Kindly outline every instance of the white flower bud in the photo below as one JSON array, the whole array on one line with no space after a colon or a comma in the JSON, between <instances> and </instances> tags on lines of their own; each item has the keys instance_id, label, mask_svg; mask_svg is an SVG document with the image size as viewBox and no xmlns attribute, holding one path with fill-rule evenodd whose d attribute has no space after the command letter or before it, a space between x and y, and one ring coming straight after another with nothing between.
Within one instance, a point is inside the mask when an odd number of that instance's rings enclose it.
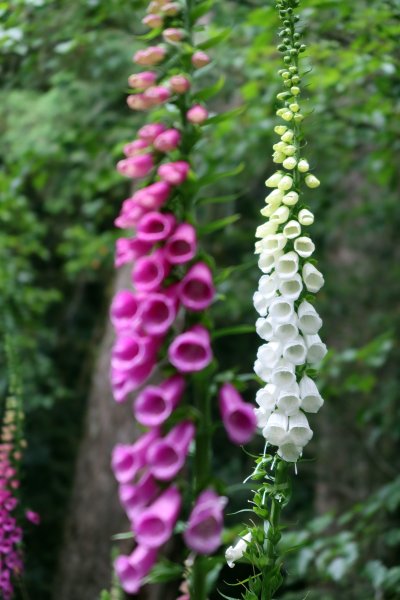
<instances>
[{"instance_id":1,"label":"white flower bud","mask_svg":"<svg viewBox=\"0 0 400 600\"><path fill-rule=\"evenodd\" d=\"M266 187L276 188L281 180L284 176L282 173L276 172L268 178L265 182Z\"/></svg>"},{"instance_id":2,"label":"white flower bud","mask_svg":"<svg viewBox=\"0 0 400 600\"><path fill-rule=\"evenodd\" d=\"M298 270L299 259L297 254L295 252L291 251L277 258L275 267L276 271L280 279L292 279Z\"/></svg>"},{"instance_id":3,"label":"white flower bud","mask_svg":"<svg viewBox=\"0 0 400 600\"><path fill-rule=\"evenodd\" d=\"M288 175L284 175L280 180L277 186L279 189L285 191L290 190L293 184L293 178Z\"/></svg>"},{"instance_id":4,"label":"white flower bud","mask_svg":"<svg viewBox=\"0 0 400 600\"><path fill-rule=\"evenodd\" d=\"M281 141L273 145L273 150L277 152L280 152L285 153L285 151L287 144Z\"/></svg>"},{"instance_id":5,"label":"white flower bud","mask_svg":"<svg viewBox=\"0 0 400 600\"><path fill-rule=\"evenodd\" d=\"M300 88L296 86L292 86L290 90L291 94L294 96L296 96L300 94Z\"/></svg>"},{"instance_id":6,"label":"white flower bud","mask_svg":"<svg viewBox=\"0 0 400 600\"><path fill-rule=\"evenodd\" d=\"M283 142L288 143L292 142L292 141L294 137L294 131L290 129L283 134L281 139L282 139Z\"/></svg>"},{"instance_id":7,"label":"white flower bud","mask_svg":"<svg viewBox=\"0 0 400 600\"><path fill-rule=\"evenodd\" d=\"M289 157L289 156L293 156L296 152L297 148L293 145L288 144L283 150L282 150L285 155Z\"/></svg>"},{"instance_id":8,"label":"white flower bud","mask_svg":"<svg viewBox=\"0 0 400 600\"><path fill-rule=\"evenodd\" d=\"M315 309L312 304L304 300L300 305L298 309L298 325L302 332L306 334L311 335L317 334L322 325L322 320Z\"/></svg>"},{"instance_id":9,"label":"white flower bud","mask_svg":"<svg viewBox=\"0 0 400 600\"><path fill-rule=\"evenodd\" d=\"M287 241L284 235L277 233L279 234L270 235L266 236L262 241L263 252L268 252L272 254L281 250L285 247Z\"/></svg>"},{"instance_id":10,"label":"white flower bud","mask_svg":"<svg viewBox=\"0 0 400 600\"><path fill-rule=\"evenodd\" d=\"M262 433L266 440L271 444L277 446L281 445L287 438L288 418L286 415L279 411L274 411L271 415L268 420L267 424Z\"/></svg>"},{"instance_id":11,"label":"white flower bud","mask_svg":"<svg viewBox=\"0 0 400 600\"><path fill-rule=\"evenodd\" d=\"M311 413L317 413L322 406L324 402L321 396L315 383L312 379L307 376L303 376L300 382L299 389L300 387L301 407L304 411Z\"/></svg>"},{"instance_id":12,"label":"white flower bud","mask_svg":"<svg viewBox=\"0 0 400 600\"><path fill-rule=\"evenodd\" d=\"M292 170L296 167L297 161L294 157L290 156L289 157L284 159L282 165L283 163L284 168L289 169L287 170Z\"/></svg>"},{"instance_id":13,"label":"white flower bud","mask_svg":"<svg viewBox=\"0 0 400 600\"><path fill-rule=\"evenodd\" d=\"M291 206L295 205L298 201L299 200L299 196L297 192L293 191L291 191L283 197L282 201L285 205L290 206Z\"/></svg>"},{"instance_id":14,"label":"white flower bud","mask_svg":"<svg viewBox=\"0 0 400 600\"><path fill-rule=\"evenodd\" d=\"M253 296L253 304L256 310L260 316L266 316L270 302L268 298L267 300L259 291L256 291Z\"/></svg>"},{"instance_id":15,"label":"white flower bud","mask_svg":"<svg viewBox=\"0 0 400 600\"><path fill-rule=\"evenodd\" d=\"M305 209L301 209L298 215L299 221L302 225L307 226L311 225L314 221L314 215L309 210Z\"/></svg>"},{"instance_id":16,"label":"white flower bud","mask_svg":"<svg viewBox=\"0 0 400 600\"><path fill-rule=\"evenodd\" d=\"M270 379L272 384L276 385L278 389L286 389L291 387L296 381L295 368L294 364L287 361L283 359L281 359L270 375Z\"/></svg>"},{"instance_id":17,"label":"white flower bud","mask_svg":"<svg viewBox=\"0 0 400 600\"><path fill-rule=\"evenodd\" d=\"M287 239L293 239L299 236L301 232L301 227L298 221L294 220L290 220L285 226L283 230L283 233Z\"/></svg>"},{"instance_id":18,"label":"white flower bud","mask_svg":"<svg viewBox=\"0 0 400 600\"><path fill-rule=\"evenodd\" d=\"M287 220L289 216L289 210L287 206L281 206L274 211L270 217L270 220L279 224L285 223Z\"/></svg>"},{"instance_id":19,"label":"white flower bud","mask_svg":"<svg viewBox=\"0 0 400 600\"><path fill-rule=\"evenodd\" d=\"M305 335L305 341L307 348L307 361L311 364L315 364L320 362L325 356L327 352L327 346L322 342L320 337L316 334L317 335Z\"/></svg>"},{"instance_id":20,"label":"white flower bud","mask_svg":"<svg viewBox=\"0 0 400 600\"><path fill-rule=\"evenodd\" d=\"M294 444L298 446L304 447L311 439L313 437L313 433L309 425L307 418L303 413L299 411L298 413L290 417L289 418L289 428L288 439Z\"/></svg>"},{"instance_id":21,"label":"white flower bud","mask_svg":"<svg viewBox=\"0 0 400 600\"><path fill-rule=\"evenodd\" d=\"M294 113L296 113L300 110L300 106L296 103L291 103L289 106L290 110Z\"/></svg>"},{"instance_id":22,"label":"white flower bud","mask_svg":"<svg viewBox=\"0 0 400 600\"><path fill-rule=\"evenodd\" d=\"M260 346L257 353L257 358L263 365L265 367L269 369L273 369L277 364L280 359L281 355L281 345L278 341L273 341L267 343Z\"/></svg>"},{"instance_id":23,"label":"white flower bud","mask_svg":"<svg viewBox=\"0 0 400 600\"><path fill-rule=\"evenodd\" d=\"M259 317L256 322L256 331L259 337L266 341L270 341L273 337L273 331L272 324L270 318L265 318Z\"/></svg>"},{"instance_id":24,"label":"white flower bud","mask_svg":"<svg viewBox=\"0 0 400 600\"><path fill-rule=\"evenodd\" d=\"M277 125L279 126L275 126L274 129L275 133L276 133L281 136L287 131L287 127L282 125Z\"/></svg>"},{"instance_id":25,"label":"white flower bud","mask_svg":"<svg viewBox=\"0 0 400 600\"><path fill-rule=\"evenodd\" d=\"M251 540L252 536L251 532L249 532L233 546L228 547L225 553L225 556L228 566L232 568L235 566L234 562L242 558L246 550L247 545Z\"/></svg>"},{"instance_id":26,"label":"white flower bud","mask_svg":"<svg viewBox=\"0 0 400 600\"><path fill-rule=\"evenodd\" d=\"M277 406L279 410L288 416L295 414L299 411L300 405L300 397L299 386L295 383L291 388L284 390L280 391L277 401Z\"/></svg>"},{"instance_id":27,"label":"white flower bud","mask_svg":"<svg viewBox=\"0 0 400 600\"><path fill-rule=\"evenodd\" d=\"M282 296L287 299L292 301L296 301L299 297L303 288L303 283L301 278L299 274L297 274L291 279L287 280L283 280L279 285L279 290Z\"/></svg>"},{"instance_id":28,"label":"white flower bud","mask_svg":"<svg viewBox=\"0 0 400 600\"><path fill-rule=\"evenodd\" d=\"M305 182L308 187L311 188L315 188L319 187L320 183L320 182L314 175L310 174L308 174L305 178Z\"/></svg>"},{"instance_id":29,"label":"white flower bud","mask_svg":"<svg viewBox=\"0 0 400 600\"><path fill-rule=\"evenodd\" d=\"M276 224L270 221L267 222L257 227L255 235L255 237L260 238L264 238L268 235L271 235L275 233L278 227L278 224Z\"/></svg>"},{"instance_id":30,"label":"white flower bud","mask_svg":"<svg viewBox=\"0 0 400 600\"><path fill-rule=\"evenodd\" d=\"M289 110L286 110L281 114L277 116L281 116L282 119L288 122L289 122L294 119L292 118L294 117L293 112Z\"/></svg>"},{"instance_id":31,"label":"white flower bud","mask_svg":"<svg viewBox=\"0 0 400 600\"><path fill-rule=\"evenodd\" d=\"M292 302L282 297L275 297L271 302L269 308L269 313L272 319L277 322L285 322L290 321L293 316L294 312L294 308Z\"/></svg>"},{"instance_id":32,"label":"white flower bud","mask_svg":"<svg viewBox=\"0 0 400 600\"><path fill-rule=\"evenodd\" d=\"M315 250L315 246L311 239L307 237L303 236L296 238L294 244L294 248L297 253L303 258L307 258L311 256Z\"/></svg>"},{"instance_id":33,"label":"white flower bud","mask_svg":"<svg viewBox=\"0 0 400 600\"><path fill-rule=\"evenodd\" d=\"M275 189L269 193L265 198L265 202L269 204L273 204L275 205L276 203L280 204L284 195L284 194L283 190Z\"/></svg>"},{"instance_id":34,"label":"white flower bud","mask_svg":"<svg viewBox=\"0 0 400 600\"><path fill-rule=\"evenodd\" d=\"M277 455L283 460L287 462L296 462L300 457L302 452L302 448L291 443L283 443L278 449Z\"/></svg>"},{"instance_id":35,"label":"white flower bud","mask_svg":"<svg viewBox=\"0 0 400 600\"><path fill-rule=\"evenodd\" d=\"M294 113L294 121L297 123L299 123L303 121L304 119L304 115L300 113L296 113L295 115Z\"/></svg>"},{"instance_id":36,"label":"white flower bud","mask_svg":"<svg viewBox=\"0 0 400 600\"><path fill-rule=\"evenodd\" d=\"M278 164L282 164L284 162L285 158L285 154L284 154L281 152L274 152L272 158L274 163Z\"/></svg>"},{"instance_id":37,"label":"white flower bud","mask_svg":"<svg viewBox=\"0 0 400 600\"><path fill-rule=\"evenodd\" d=\"M300 159L297 167L299 172L303 173L308 172L310 167L308 161L305 159Z\"/></svg>"},{"instance_id":38,"label":"white flower bud","mask_svg":"<svg viewBox=\"0 0 400 600\"><path fill-rule=\"evenodd\" d=\"M273 205L267 205L260 210L260 214L265 217L268 218L270 217L273 212L274 212L275 208Z\"/></svg>"},{"instance_id":39,"label":"white flower bud","mask_svg":"<svg viewBox=\"0 0 400 600\"><path fill-rule=\"evenodd\" d=\"M304 283L308 291L315 293L321 289L324 284L324 280L323 276L319 270L314 267L311 263L306 263L303 267L302 271L302 275Z\"/></svg>"}]
</instances>

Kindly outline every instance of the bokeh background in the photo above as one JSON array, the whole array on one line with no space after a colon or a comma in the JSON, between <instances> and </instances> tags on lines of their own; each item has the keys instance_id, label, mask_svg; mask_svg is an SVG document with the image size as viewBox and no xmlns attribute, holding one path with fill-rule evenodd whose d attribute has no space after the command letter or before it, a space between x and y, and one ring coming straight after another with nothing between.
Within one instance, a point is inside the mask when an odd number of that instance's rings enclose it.
<instances>
[{"instance_id":1,"label":"bokeh background","mask_svg":"<svg viewBox=\"0 0 400 600\"><path fill-rule=\"evenodd\" d=\"M21 598L33 600L96 600L102 588L109 588L111 536L125 527L108 464L110 448L117 441L138 435L129 410L114 406L107 383L108 354L111 341L107 313L112 290L123 284L126 273L113 273L113 220L130 189L113 168L124 143L131 140L144 115L131 114L125 103L126 81L132 70L131 55L141 44L143 2L118 0L14 0L0 3L0 62L2 87L0 93L0 253L1 312L12 312L24 383L28 448L24 461L24 500L43 517L41 526L28 532L26 548L27 570ZM400 408L399 397L400 249L398 241L400 226L400 0L302 0L302 19L308 46L305 62L310 117L305 121L308 159L323 185L309 197L317 218L313 231L326 284L317 301L325 322L323 333L330 349L320 380L327 404L313 423L315 435L295 478L292 502L286 512L284 545L299 547L287 556L287 581L279 597L285 600L394 600L400 598ZM273 170L271 155L279 63L275 35L277 24L272 1L215 2L210 18L211 29L230 28L230 35L213 55L214 62L205 79L221 90L208 102L215 112L238 109L230 119L208 127L203 162L233 174L208 186L210 197L226 196L226 202L204 205L202 220L226 218L226 227L203 238L221 269L220 286L225 299L214 307L218 327L255 322L251 298L258 277L252 239L265 193L264 180ZM249 471L253 460L239 450L234 454L222 432L217 437L215 469L233 492L232 511L246 503L246 491L238 485ZM251 373L257 342L253 333L221 339L216 350L225 370L239 365L241 373ZM2 367L0 385L5 390L7 375ZM238 595L222 585L225 594Z\"/></svg>"}]
</instances>

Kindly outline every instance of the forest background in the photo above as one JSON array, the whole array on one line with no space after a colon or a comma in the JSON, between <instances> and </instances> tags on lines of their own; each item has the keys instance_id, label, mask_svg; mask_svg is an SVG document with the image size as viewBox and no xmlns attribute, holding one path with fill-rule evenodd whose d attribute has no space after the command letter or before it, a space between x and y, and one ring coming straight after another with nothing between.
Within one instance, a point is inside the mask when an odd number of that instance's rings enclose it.
<instances>
[{"instance_id":1,"label":"forest background","mask_svg":"<svg viewBox=\"0 0 400 600\"><path fill-rule=\"evenodd\" d=\"M144 116L131 114L125 102L127 76L132 72L131 56L140 45L142 2L115 0L18 0L0 2L0 67L1 71L0 112L1 157L0 162L0 270L1 312L18 349L23 380L28 447L24 460L24 500L41 514L42 524L27 533L25 597L34 600L96 599L102 587L109 587L111 536L125 526L109 468L110 447L135 427L129 413L116 411L107 382L107 362L111 339L107 313L112 292L126 275L113 279L113 220L129 190L114 169L124 143L131 139ZM319 298L319 311L324 319L324 337L330 349L321 378L326 405L314 423L316 434L294 484L293 499L286 515L286 544L298 544L299 550L288 558L288 578L281 595L284 600L400 599L400 553L399 401L400 249L397 238L400 225L400 48L400 2L396 0L303 0L302 21L307 32L308 94L314 110L305 123L309 158L323 185L311 196L317 218L313 234L327 284ZM203 152L211 168L232 174L209 185L210 198L223 197L224 201L204 206L204 219L226 219L224 228L207 236L208 248L224 271L224 299L216 313L219 327L255 322L251 299L258 275L253 251L254 235L265 193L264 180L273 170L270 155L280 59L276 51L276 17L272 1L216 2L211 14L211 30L224 33L209 78L216 94L208 103L216 113L232 110L232 117L211 126ZM255 333L221 339L217 349L227 369L239 364L242 372L251 372L257 345ZM251 460L239 450L233 455L221 436L217 467L224 479L239 485ZM4 399L8 377L2 355L0 386ZM247 496L242 489L232 504L240 509Z\"/></svg>"}]
</instances>

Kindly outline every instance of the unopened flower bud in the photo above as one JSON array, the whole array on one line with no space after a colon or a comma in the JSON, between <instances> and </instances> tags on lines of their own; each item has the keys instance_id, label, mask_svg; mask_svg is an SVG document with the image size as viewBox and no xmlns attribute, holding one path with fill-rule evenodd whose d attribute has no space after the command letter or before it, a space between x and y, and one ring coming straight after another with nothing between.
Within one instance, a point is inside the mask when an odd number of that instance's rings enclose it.
<instances>
[{"instance_id":1,"label":"unopened flower bud","mask_svg":"<svg viewBox=\"0 0 400 600\"><path fill-rule=\"evenodd\" d=\"M283 151L286 156L293 156L296 152L297 149L296 148L294 145L286 145L285 149Z\"/></svg>"},{"instance_id":2,"label":"unopened flower bud","mask_svg":"<svg viewBox=\"0 0 400 600\"><path fill-rule=\"evenodd\" d=\"M289 122L289 121L293 120L294 114L293 116L293 112L289 110L286 110L280 115L282 119Z\"/></svg>"},{"instance_id":3,"label":"unopened flower bud","mask_svg":"<svg viewBox=\"0 0 400 600\"><path fill-rule=\"evenodd\" d=\"M294 157L290 156L283 161L283 166L287 169L292 170L296 167L297 161Z\"/></svg>"},{"instance_id":4,"label":"unopened flower bud","mask_svg":"<svg viewBox=\"0 0 400 600\"><path fill-rule=\"evenodd\" d=\"M275 126L274 129L275 133L276 133L281 136L283 136L287 130L287 127L282 125L277 125L279 126Z\"/></svg>"},{"instance_id":5,"label":"unopened flower bud","mask_svg":"<svg viewBox=\"0 0 400 600\"><path fill-rule=\"evenodd\" d=\"M195 68L200 68L205 66L209 64L210 62L210 58L205 52L201 51L196 51L192 56L192 63Z\"/></svg>"},{"instance_id":6,"label":"unopened flower bud","mask_svg":"<svg viewBox=\"0 0 400 600\"><path fill-rule=\"evenodd\" d=\"M303 209L299 211L298 218L301 225L307 226L311 225L314 221L314 215L307 209Z\"/></svg>"},{"instance_id":7,"label":"unopened flower bud","mask_svg":"<svg viewBox=\"0 0 400 600\"><path fill-rule=\"evenodd\" d=\"M289 105L290 110L295 113L297 113L299 111L300 107L297 103L293 103Z\"/></svg>"},{"instance_id":8,"label":"unopened flower bud","mask_svg":"<svg viewBox=\"0 0 400 600\"><path fill-rule=\"evenodd\" d=\"M308 161L305 159L301 159L298 163L297 167L299 172L303 173L308 172L310 167Z\"/></svg>"},{"instance_id":9,"label":"unopened flower bud","mask_svg":"<svg viewBox=\"0 0 400 600\"><path fill-rule=\"evenodd\" d=\"M142 23L152 29L156 29L161 27L163 23L163 20L161 16L157 14L148 14L147 16L142 19Z\"/></svg>"},{"instance_id":10,"label":"unopened flower bud","mask_svg":"<svg viewBox=\"0 0 400 600\"><path fill-rule=\"evenodd\" d=\"M169 82L170 89L174 92L179 94L186 93L190 88L190 82L185 76L179 75L175 75L177 76L172 76Z\"/></svg>"},{"instance_id":11,"label":"unopened flower bud","mask_svg":"<svg viewBox=\"0 0 400 600\"><path fill-rule=\"evenodd\" d=\"M161 9L163 14L167 15L168 16L174 16L178 14L181 10L181 6L176 2L168 2L168 3L164 5Z\"/></svg>"},{"instance_id":12,"label":"unopened flower bud","mask_svg":"<svg viewBox=\"0 0 400 600\"><path fill-rule=\"evenodd\" d=\"M308 187L311 188L315 188L319 187L320 183L320 182L314 175L310 174L308 174L305 178L305 182Z\"/></svg>"},{"instance_id":13,"label":"unopened flower bud","mask_svg":"<svg viewBox=\"0 0 400 600\"><path fill-rule=\"evenodd\" d=\"M296 86L292 86L290 90L292 95L295 96L299 95L300 93L300 88Z\"/></svg>"},{"instance_id":14,"label":"unopened flower bud","mask_svg":"<svg viewBox=\"0 0 400 600\"><path fill-rule=\"evenodd\" d=\"M208 112L205 108L198 104L189 109L186 115L189 122L196 124L201 124L208 119Z\"/></svg>"},{"instance_id":15,"label":"unopened flower bud","mask_svg":"<svg viewBox=\"0 0 400 600\"><path fill-rule=\"evenodd\" d=\"M163 31L163 39L168 42L178 42L182 40L184 36L184 32L180 29L174 28L168 28Z\"/></svg>"},{"instance_id":16,"label":"unopened flower bud","mask_svg":"<svg viewBox=\"0 0 400 600\"><path fill-rule=\"evenodd\" d=\"M266 187L276 188L282 179L283 178L283 174L279 172L276 172L268 178L265 182Z\"/></svg>"},{"instance_id":17,"label":"unopened flower bud","mask_svg":"<svg viewBox=\"0 0 400 600\"><path fill-rule=\"evenodd\" d=\"M282 141L286 143L290 143L293 139L294 137L294 133L293 131L289 129L282 135Z\"/></svg>"},{"instance_id":18,"label":"unopened flower bud","mask_svg":"<svg viewBox=\"0 0 400 600\"><path fill-rule=\"evenodd\" d=\"M291 188L293 184L293 178L287 175L285 176L283 176L279 182L278 187L281 190L285 191L291 189Z\"/></svg>"},{"instance_id":19,"label":"unopened flower bud","mask_svg":"<svg viewBox=\"0 0 400 600\"><path fill-rule=\"evenodd\" d=\"M292 191L282 197L282 201L285 205L289 206L293 206L294 205L298 202L299 198L298 192Z\"/></svg>"}]
</instances>

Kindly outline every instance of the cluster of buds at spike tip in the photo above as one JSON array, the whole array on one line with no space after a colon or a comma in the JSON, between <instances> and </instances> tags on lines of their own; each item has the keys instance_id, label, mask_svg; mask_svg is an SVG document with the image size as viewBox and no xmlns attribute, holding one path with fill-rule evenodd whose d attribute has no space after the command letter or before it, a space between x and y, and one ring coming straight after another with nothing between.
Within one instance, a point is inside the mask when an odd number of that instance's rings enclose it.
<instances>
[{"instance_id":1,"label":"cluster of buds at spike tip","mask_svg":"<svg viewBox=\"0 0 400 600\"><path fill-rule=\"evenodd\" d=\"M306 49L300 41L301 34L296 31L297 18L293 9L299 4L298 0L279 0L277 6L282 25L280 33L282 41L278 49L284 53L285 69L280 71L285 90L277 95L284 106L276 111L283 122L275 127L275 133L281 138L274 146L273 161L281 167L266 180L269 191L261 214L268 220L257 228L256 252L259 256L258 264L262 273L258 289L254 295L254 305L259 315L256 325L257 333L264 342L259 348L254 369L259 378L266 384L256 395L258 424L267 442L278 447L278 454L284 461L295 462L301 455L304 447L311 439L313 434L305 413L316 413L322 405L323 401L313 380L310 376L328 351L319 336L322 321L313 305L314 294L323 286L324 280L312 259L315 247L307 228L314 222L314 216L305 205L304 190L318 187L319 181L310 171L310 166L301 149L303 115L300 102L301 93L298 55Z\"/></svg>"},{"instance_id":2,"label":"cluster of buds at spike tip","mask_svg":"<svg viewBox=\"0 0 400 600\"><path fill-rule=\"evenodd\" d=\"M194 47L190 52L191 33L185 29L192 19L183 4L158 0L151 3L144 24L157 29L166 44L138 51L133 60L139 65L151 65L155 69L132 74L128 81L135 92L127 98L131 108L150 108L166 101L180 110L165 110L165 122L151 122L140 127L137 138L124 146L125 158L117 164L118 171L126 177L145 182L123 204L115 223L120 229L133 229L133 235L117 239L115 266L131 265L132 289L117 291L111 306L111 319L117 334L111 356L111 383L116 402L125 402L131 392L137 392L132 408L136 422L148 429L134 444L117 444L112 456L112 468L119 487L120 502L130 520L136 544L132 554L119 556L114 567L126 593L137 593L156 560L161 547L170 539L182 510L182 498L179 478L203 417L190 408L194 385L193 375L207 368L213 360L210 334L204 312L213 303L215 296L213 273L204 255L200 258L197 230L190 209L191 150L201 134L200 126L207 121L208 110L197 101L191 83L192 69L200 69L211 61L206 54ZM220 545L226 499L205 486L194 500L183 537L188 548L197 555L214 553ZM248 442L256 430L256 420L252 406L244 402L234 387L227 383L220 389L220 412L229 437L236 445ZM171 68L157 70L156 65L170 59L173 54L175 59ZM156 371L161 380L156 386L147 380ZM184 47L180 40L188 40Z\"/></svg>"}]
</instances>

